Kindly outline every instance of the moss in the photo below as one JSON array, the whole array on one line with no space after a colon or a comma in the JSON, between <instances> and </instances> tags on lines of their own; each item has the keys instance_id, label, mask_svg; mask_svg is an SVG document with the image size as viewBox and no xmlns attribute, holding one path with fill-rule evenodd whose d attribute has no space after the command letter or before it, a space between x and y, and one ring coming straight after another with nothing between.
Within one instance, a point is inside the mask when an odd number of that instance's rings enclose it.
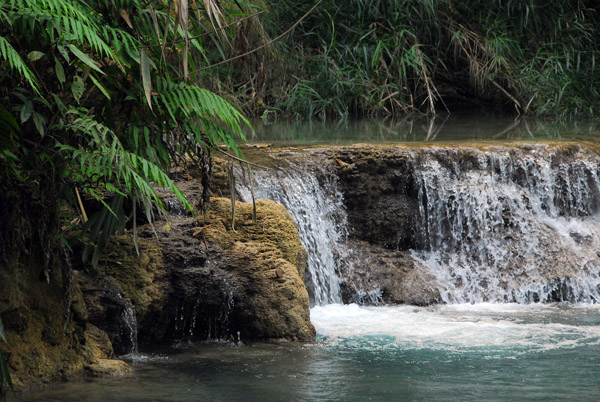
<instances>
[{"instance_id":1,"label":"moss","mask_svg":"<svg viewBox=\"0 0 600 402\"><path fill-rule=\"evenodd\" d=\"M94 325L87 323L85 335L86 343L86 353L87 361L91 362L95 362L100 359L112 358L114 354L113 347L107 334Z\"/></svg>"},{"instance_id":2,"label":"moss","mask_svg":"<svg viewBox=\"0 0 600 402\"><path fill-rule=\"evenodd\" d=\"M271 200L263 199L256 201L256 207L257 223L252 220L253 208L252 203L236 202L235 231L231 230L231 200L223 198L212 198L211 207L207 215L207 225L206 236L221 243L225 230L232 243L238 242L245 243L258 242L272 245L280 257L290 262L296 267L301 278L304 278L307 260L307 252L301 244L296 225L288 211L281 205Z\"/></svg>"},{"instance_id":3,"label":"moss","mask_svg":"<svg viewBox=\"0 0 600 402\"><path fill-rule=\"evenodd\" d=\"M229 269L234 270L237 276L245 280L244 294L236 305L238 324L242 331L242 336L252 338L280 338L304 340L314 339L315 331L310 321L308 295L303 280L307 262L307 254L301 243L296 226L288 211L282 205L270 200L260 200L256 201L257 223L252 218L253 207L251 203L236 202L235 232L232 228L231 219L231 203L229 199L213 198L202 227L202 234L208 243L216 245L227 258Z\"/></svg>"},{"instance_id":4,"label":"moss","mask_svg":"<svg viewBox=\"0 0 600 402\"><path fill-rule=\"evenodd\" d=\"M5 267L1 268L5 274L12 273L13 280L2 284L17 285L16 289L9 289L3 286L1 290L10 296L3 303L2 316L7 336L7 344L3 345L16 389L23 390L39 386L50 381L63 380L79 374L85 365L90 362L85 352L85 325L75 319L69 319L65 326L64 321L64 294L57 275L53 275L50 283L41 282L35 274L35 263L30 261L26 266L31 269L26 270L20 265L13 270ZM73 283L73 294L81 293L77 283ZM76 316L75 312L71 309L71 317Z\"/></svg>"},{"instance_id":5,"label":"moss","mask_svg":"<svg viewBox=\"0 0 600 402\"><path fill-rule=\"evenodd\" d=\"M165 295L165 290L161 287L162 279L165 274L164 268L165 264L160 244L143 238L139 238L139 256L137 253L131 237L126 235L113 237L98 265L98 270L104 274L113 277L117 282L119 286L135 307L137 315L143 315L155 304L160 304Z\"/></svg>"}]
</instances>

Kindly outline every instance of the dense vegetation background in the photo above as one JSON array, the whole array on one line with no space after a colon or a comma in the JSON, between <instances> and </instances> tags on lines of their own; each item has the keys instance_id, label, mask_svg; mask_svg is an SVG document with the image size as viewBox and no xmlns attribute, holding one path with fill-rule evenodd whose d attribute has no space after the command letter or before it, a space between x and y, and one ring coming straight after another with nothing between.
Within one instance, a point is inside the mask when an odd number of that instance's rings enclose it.
<instances>
[{"instance_id":1,"label":"dense vegetation background","mask_svg":"<svg viewBox=\"0 0 600 402\"><path fill-rule=\"evenodd\" d=\"M0 0L0 207L3 219L0 229L0 265L19 263L19 253L37 249L44 279L56 260L68 260L73 226L86 246L83 257L95 262L109 235L128 226L134 228L140 210L149 221L163 209L154 186L170 188L192 210L168 177L169 167L190 157L200 163L206 174L205 183L208 190L211 149L221 142L236 153L236 141L243 139L244 114L269 120L280 117L329 118L431 114L446 110L487 109L559 119L597 117L600 107L600 74L597 64L600 52L598 13L595 0L508 0L461 1L443 0L336 1L330 0L258 0L250 4L241 0ZM80 198L94 199L102 207L87 217ZM0 384L8 379L0 350ZM0 324L0 340L5 338Z\"/></svg>"},{"instance_id":2,"label":"dense vegetation background","mask_svg":"<svg viewBox=\"0 0 600 402\"><path fill-rule=\"evenodd\" d=\"M233 81L232 91L244 99L247 112L267 117L275 113L303 117L313 116L334 118L364 116L393 116L444 111L494 109L501 111L560 119L597 117L600 105L600 72L597 63L600 52L598 7L596 2L581 0L542 1L534 0L494 0L472 1L434 0L344 1L322 0L310 15L293 28L291 34L274 43L269 50L229 65L228 70L221 70L221 81ZM260 17L266 34L272 38L294 25L316 2L310 0L266 1L268 12Z\"/></svg>"}]
</instances>

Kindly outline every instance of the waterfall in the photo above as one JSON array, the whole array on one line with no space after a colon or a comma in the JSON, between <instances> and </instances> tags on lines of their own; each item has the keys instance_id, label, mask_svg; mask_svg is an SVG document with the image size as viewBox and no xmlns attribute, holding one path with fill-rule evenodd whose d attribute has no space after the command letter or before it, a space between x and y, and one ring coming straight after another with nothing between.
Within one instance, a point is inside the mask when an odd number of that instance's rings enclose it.
<instances>
[{"instance_id":1,"label":"waterfall","mask_svg":"<svg viewBox=\"0 0 600 402\"><path fill-rule=\"evenodd\" d=\"M311 305L320 305L332 303L341 303L340 282L338 276L338 252L347 235L347 220L343 205L342 196L337 186L337 179L332 166L321 160L318 166L308 164L298 165L292 164L284 169L254 172L255 190L255 198L268 198L280 203L286 207L297 224L301 240L308 253L308 269L305 276L305 281L309 294ZM250 189L238 185L238 190L246 202L251 200Z\"/></svg>"},{"instance_id":2,"label":"waterfall","mask_svg":"<svg viewBox=\"0 0 600 402\"><path fill-rule=\"evenodd\" d=\"M454 150L454 155L433 149L420 155L414 170L414 177L418 190L419 212L416 224L422 250L413 250L413 256L423 261L437 279L443 301L448 303L465 302L515 302L562 301L579 302L600 301L600 218L598 213L600 198L600 171L598 160L571 158L567 161L562 161L556 150L541 148L527 150L505 149L489 152L473 150L469 152L469 164L462 160L460 152Z\"/></svg>"},{"instance_id":3,"label":"waterfall","mask_svg":"<svg viewBox=\"0 0 600 402\"><path fill-rule=\"evenodd\" d=\"M413 238L412 249L402 251L421 269L429 272L420 278L434 277L433 287L439 291L439 301L447 303L509 302L524 303L561 301L576 302L600 302L600 157L579 147L534 146L471 148L444 148L436 147L414 148L399 147L387 154L379 153L375 158L389 158L384 162L399 170L397 177L405 177L409 185L395 189L399 202L410 199L414 209L414 221L409 233L389 233L389 238ZM345 268L349 237L348 222L338 172L332 163L336 150L330 153L318 151L297 159L286 169L255 172L257 198L270 198L284 205L297 223L301 239L309 254L309 268L305 279L313 306L341 302L339 275L350 271ZM352 297L366 302L382 303L381 290L368 278L372 287ZM370 252L370 258L365 254L357 264L369 271L378 252ZM368 180L383 180L380 171L372 170L366 176ZM239 191L246 201L250 200L250 190L242 187ZM353 169L354 174L360 173L360 168L346 163ZM391 181L380 188L394 188ZM345 149L343 155L351 155L352 150ZM381 248L381 254L392 252ZM357 240L369 242L368 237Z\"/></svg>"}]
</instances>

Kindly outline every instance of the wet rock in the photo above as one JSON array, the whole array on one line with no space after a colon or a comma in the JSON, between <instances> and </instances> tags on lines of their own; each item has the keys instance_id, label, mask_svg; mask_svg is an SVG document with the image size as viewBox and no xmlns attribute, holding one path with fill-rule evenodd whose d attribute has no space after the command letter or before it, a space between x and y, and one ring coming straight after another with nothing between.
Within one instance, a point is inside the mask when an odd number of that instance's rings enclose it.
<instances>
[{"instance_id":1,"label":"wet rock","mask_svg":"<svg viewBox=\"0 0 600 402\"><path fill-rule=\"evenodd\" d=\"M88 323L86 327L85 338L87 347L90 355L89 360L92 361L96 361L99 359L109 359L113 357L114 353L113 346L108 335L104 331L93 325Z\"/></svg>"},{"instance_id":2,"label":"wet rock","mask_svg":"<svg viewBox=\"0 0 600 402\"><path fill-rule=\"evenodd\" d=\"M230 199L212 198L210 210L202 217L173 216L168 223L155 223L157 239L151 227L140 227L140 257L136 254L130 236L119 236L113 239L99 265L100 276L88 279L84 287L88 309L89 321L108 333L117 354L128 353L131 347L129 327L124 322L123 313L130 306L137 317L137 332L140 345L211 339L284 339L306 340L314 338L314 330L309 318L308 295L302 280L307 262L307 255L300 242L296 226L289 214L281 205L269 200L260 200L256 202L257 222L252 221L252 204L236 203L236 222L232 225Z\"/></svg>"},{"instance_id":3,"label":"wet rock","mask_svg":"<svg viewBox=\"0 0 600 402\"><path fill-rule=\"evenodd\" d=\"M257 200L256 205L257 222L252 221L252 203L236 203L235 232L232 225L230 200L216 198L211 200L211 207L200 227L202 237L208 247L208 258L205 268L211 269L217 283L212 288L227 296L220 305L228 304L229 333L235 334L239 332L242 339L282 338L303 340L312 339L315 333L309 318L308 295L302 280L307 262L306 252L301 244L295 224L284 207L270 200Z\"/></svg>"},{"instance_id":4,"label":"wet rock","mask_svg":"<svg viewBox=\"0 0 600 402\"><path fill-rule=\"evenodd\" d=\"M339 185L344 197L344 202L348 216L349 231L352 238L361 239L388 249L396 249L407 250L414 247L415 240L411 229L417 208L416 195L411 177L412 167L406 155L402 155L400 150L388 147L355 146L357 147L345 147L333 150L331 157L340 160L343 164L338 163Z\"/></svg>"},{"instance_id":5,"label":"wet rock","mask_svg":"<svg viewBox=\"0 0 600 402\"><path fill-rule=\"evenodd\" d=\"M128 353L135 349L136 342L134 330L132 328L132 323L127 321L128 313L132 308L130 298L126 296L122 288L114 278L102 274L95 277L83 277L79 279L81 283L85 301L87 306L88 320L92 325L100 329L106 333L117 355L123 355Z\"/></svg>"},{"instance_id":6,"label":"wet rock","mask_svg":"<svg viewBox=\"0 0 600 402\"><path fill-rule=\"evenodd\" d=\"M50 271L50 283L39 281L35 267L40 265L36 261L25 259L17 263L0 267L0 315L7 338L7 343L0 342L0 347L4 351L14 385L16 390L23 391L37 388L53 381L61 381L79 375L84 366L94 360L86 353L85 336L85 323L78 319L65 320L65 306L64 291L62 287L60 266L56 264L54 270ZM68 312L70 317L81 317L81 312L75 311L79 308L72 304ZM81 292L75 282L72 289L74 295Z\"/></svg>"},{"instance_id":7,"label":"wet rock","mask_svg":"<svg viewBox=\"0 0 600 402\"><path fill-rule=\"evenodd\" d=\"M435 278L417 261L405 252L388 250L364 241L354 240L348 242L348 255L343 259L341 277L342 298L345 303L370 304L410 304L422 306L437 303L441 300Z\"/></svg>"},{"instance_id":8,"label":"wet rock","mask_svg":"<svg viewBox=\"0 0 600 402\"><path fill-rule=\"evenodd\" d=\"M133 370L131 366L127 363L121 360L105 359L98 359L98 361L85 367L87 376L92 377L121 377L126 376L132 374Z\"/></svg>"}]
</instances>

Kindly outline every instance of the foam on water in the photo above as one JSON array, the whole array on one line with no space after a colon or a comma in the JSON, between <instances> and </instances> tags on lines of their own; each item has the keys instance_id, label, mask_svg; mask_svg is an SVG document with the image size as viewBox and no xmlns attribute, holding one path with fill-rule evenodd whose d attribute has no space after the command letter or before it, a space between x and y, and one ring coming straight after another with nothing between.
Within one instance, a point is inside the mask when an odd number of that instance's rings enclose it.
<instances>
[{"instance_id":1,"label":"foam on water","mask_svg":"<svg viewBox=\"0 0 600 402\"><path fill-rule=\"evenodd\" d=\"M482 304L460 304L425 308L409 306L380 307L336 304L311 308L311 321L325 344L334 347L389 351L427 349L463 352L487 352L513 355L530 352L537 352L561 348L572 348L584 345L600 345L600 305L582 304L569 306L559 305Z\"/></svg>"}]
</instances>

